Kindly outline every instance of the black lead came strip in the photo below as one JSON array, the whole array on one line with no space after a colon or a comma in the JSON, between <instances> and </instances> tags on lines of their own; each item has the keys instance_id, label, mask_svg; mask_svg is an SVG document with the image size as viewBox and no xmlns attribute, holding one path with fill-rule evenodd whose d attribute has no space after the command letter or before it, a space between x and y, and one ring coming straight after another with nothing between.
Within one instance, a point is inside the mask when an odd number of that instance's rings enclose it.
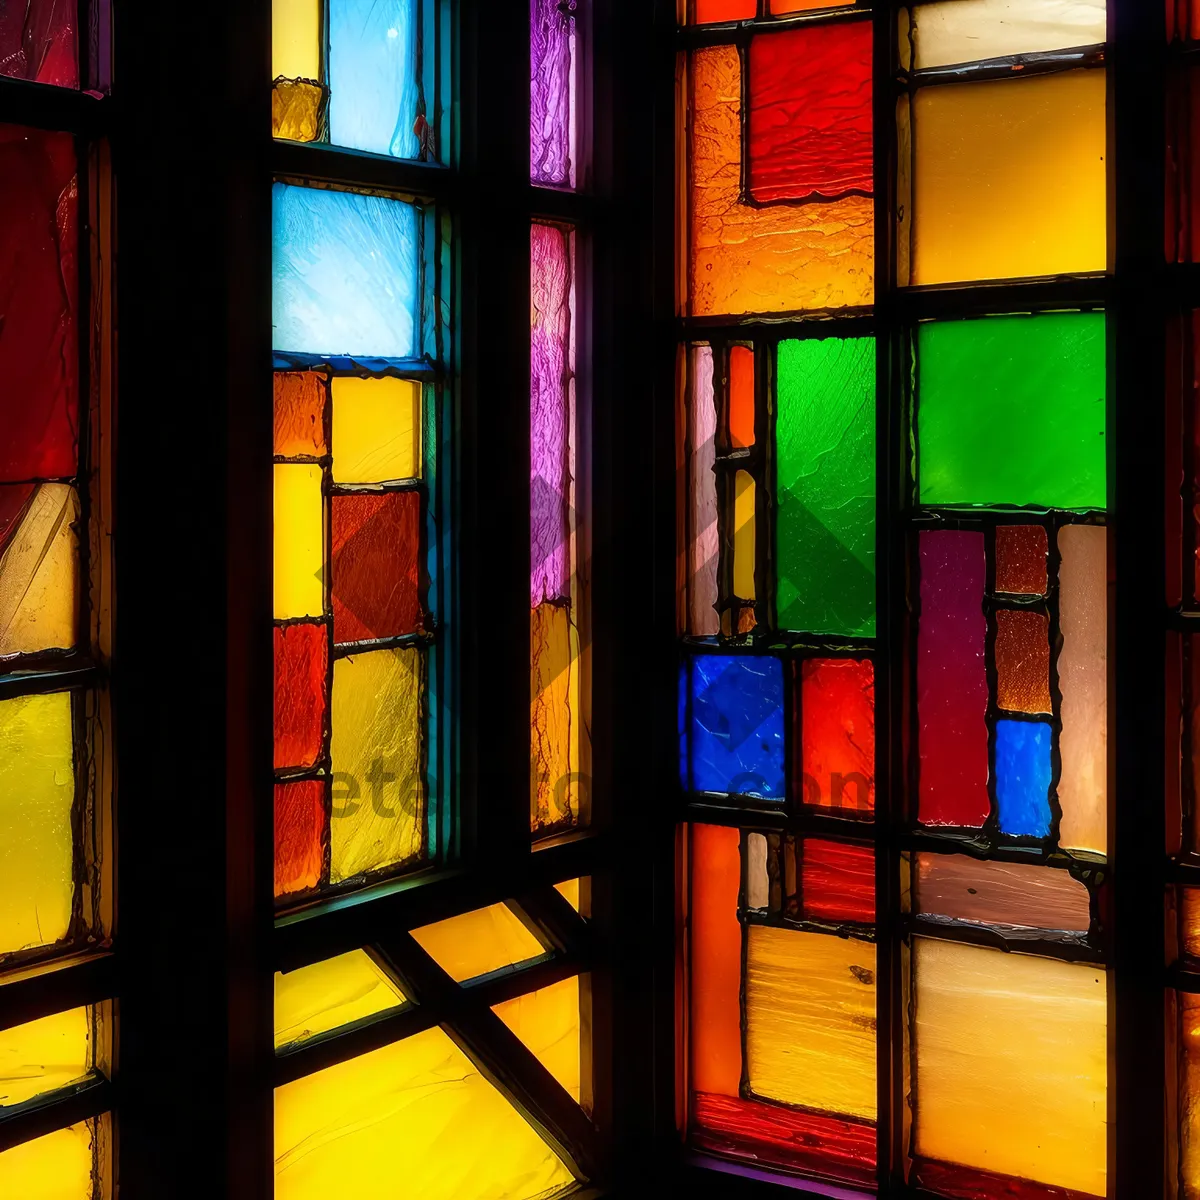
<instances>
[{"instance_id":1,"label":"black lead came strip","mask_svg":"<svg viewBox=\"0 0 1200 1200\"><path fill-rule=\"evenodd\" d=\"M112 1083L98 1073L68 1089L62 1089L19 1106L9 1114L0 1109L0 1153L27 1142L103 1114L114 1108L116 1090Z\"/></svg>"}]
</instances>

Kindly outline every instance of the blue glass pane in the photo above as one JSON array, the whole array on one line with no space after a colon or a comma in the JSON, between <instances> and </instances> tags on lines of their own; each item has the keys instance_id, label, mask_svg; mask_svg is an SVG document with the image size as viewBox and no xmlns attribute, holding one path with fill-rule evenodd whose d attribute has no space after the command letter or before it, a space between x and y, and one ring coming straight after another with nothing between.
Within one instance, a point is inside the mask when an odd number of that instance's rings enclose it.
<instances>
[{"instance_id":1,"label":"blue glass pane","mask_svg":"<svg viewBox=\"0 0 1200 1200\"><path fill-rule=\"evenodd\" d=\"M708 655L695 657L691 662L690 786L693 791L749 795L779 801L785 799L784 742L784 675L781 660L765 657Z\"/></svg>"},{"instance_id":2,"label":"blue glass pane","mask_svg":"<svg viewBox=\"0 0 1200 1200\"><path fill-rule=\"evenodd\" d=\"M418 212L412 205L396 200L275 183L273 190L273 349L279 352L306 355L406 358L414 355L418 278Z\"/></svg>"},{"instance_id":3,"label":"blue glass pane","mask_svg":"<svg viewBox=\"0 0 1200 1200\"><path fill-rule=\"evenodd\" d=\"M329 37L330 139L334 145L399 157L417 158L419 146L414 127L418 114L415 0L328 0Z\"/></svg>"},{"instance_id":4,"label":"blue glass pane","mask_svg":"<svg viewBox=\"0 0 1200 1200\"><path fill-rule=\"evenodd\" d=\"M1051 730L1047 724L1021 721L1001 720L996 723L996 782L1000 831L1006 835L1045 837L1049 834L1050 821L1049 790L1051 782Z\"/></svg>"}]
</instances>

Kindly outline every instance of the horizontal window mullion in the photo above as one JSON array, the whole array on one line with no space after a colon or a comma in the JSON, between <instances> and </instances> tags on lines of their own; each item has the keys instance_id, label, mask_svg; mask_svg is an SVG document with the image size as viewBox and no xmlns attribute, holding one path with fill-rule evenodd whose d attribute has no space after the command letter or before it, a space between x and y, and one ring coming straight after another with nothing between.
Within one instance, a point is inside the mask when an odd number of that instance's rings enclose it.
<instances>
[{"instance_id":1,"label":"horizontal window mullion","mask_svg":"<svg viewBox=\"0 0 1200 1200\"><path fill-rule=\"evenodd\" d=\"M272 171L277 178L319 182L409 199L452 202L459 193L459 173L443 165L396 158L324 145L275 140L272 145L271 158Z\"/></svg>"},{"instance_id":2,"label":"horizontal window mullion","mask_svg":"<svg viewBox=\"0 0 1200 1200\"><path fill-rule=\"evenodd\" d=\"M111 97L0 76L0 122L88 136L103 136L109 131L115 102Z\"/></svg>"},{"instance_id":3,"label":"horizontal window mullion","mask_svg":"<svg viewBox=\"0 0 1200 1200\"><path fill-rule=\"evenodd\" d=\"M115 1102L115 1087L106 1079L98 1074L69 1090L65 1089L20 1107L10 1115L0 1116L0 1153L53 1132L99 1116L113 1109Z\"/></svg>"},{"instance_id":4,"label":"horizontal window mullion","mask_svg":"<svg viewBox=\"0 0 1200 1200\"><path fill-rule=\"evenodd\" d=\"M118 991L119 960L112 951L82 952L65 960L53 961L13 972L8 980L0 984L0 1032L60 1012L112 998Z\"/></svg>"}]
</instances>

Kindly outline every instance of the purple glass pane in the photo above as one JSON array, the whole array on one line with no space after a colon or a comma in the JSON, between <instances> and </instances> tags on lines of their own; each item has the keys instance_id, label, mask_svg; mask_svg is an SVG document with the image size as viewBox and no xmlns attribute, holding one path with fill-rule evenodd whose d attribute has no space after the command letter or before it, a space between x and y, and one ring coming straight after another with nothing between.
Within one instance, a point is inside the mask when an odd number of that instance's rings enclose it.
<instances>
[{"instance_id":1,"label":"purple glass pane","mask_svg":"<svg viewBox=\"0 0 1200 1200\"><path fill-rule=\"evenodd\" d=\"M576 0L530 0L531 56L530 129L531 178L534 183L575 187L575 165L573 159L575 113L573 97L574 85L575 20Z\"/></svg>"},{"instance_id":2,"label":"purple glass pane","mask_svg":"<svg viewBox=\"0 0 1200 1200\"><path fill-rule=\"evenodd\" d=\"M574 350L572 313L574 294L571 233L555 226L534 223L531 227L531 605L535 607L546 600L569 599L571 560L570 548L573 451L570 435L573 403Z\"/></svg>"}]
</instances>

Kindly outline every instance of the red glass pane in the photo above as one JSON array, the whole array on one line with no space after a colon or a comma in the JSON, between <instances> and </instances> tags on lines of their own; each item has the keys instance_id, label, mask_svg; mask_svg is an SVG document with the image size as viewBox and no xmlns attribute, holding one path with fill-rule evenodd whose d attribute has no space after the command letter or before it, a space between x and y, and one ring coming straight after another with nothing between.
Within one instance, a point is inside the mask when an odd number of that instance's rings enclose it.
<instances>
[{"instance_id":1,"label":"red glass pane","mask_svg":"<svg viewBox=\"0 0 1200 1200\"><path fill-rule=\"evenodd\" d=\"M869 21L802 26L785 32L759 35L752 39L749 52L749 192L754 201L830 199L851 195L872 195L872 39Z\"/></svg>"},{"instance_id":2,"label":"red glass pane","mask_svg":"<svg viewBox=\"0 0 1200 1200\"><path fill-rule=\"evenodd\" d=\"M695 0L695 23L706 23L751 19L756 16L757 0Z\"/></svg>"},{"instance_id":3,"label":"red glass pane","mask_svg":"<svg viewBox=\"0 0 1200 1200\"><path fill-rule=\"evenodd\" d=\"M0 125L0 382L0 483L40 478L73 478L77 472L78 392L77 297L77 216L78 196L74 141L69 134Z\"/></svg>"},{"instance_id":4,"label":"red glass pane","mask_svg":"<svg viewBox=\"0 0 1200 1200\"><path fill-rule=\"evenodd\" d=\"M868 660L844 659L807 659L800 664L799 737L792 740L800 746L800 777L793 782L793 793L807 804L870 813L874 808L875 707L873 664Z\"/></svg>"},{"instance_id":5,"label":"red glass pane","mask_svg":"<svg viewBox=\"0 0 1200 1200\"><path fill-rule=\"evenodd\" d=\"M872 847L809 838L803 841L801 853L801 886L802 912L805 919L829 922L851 921L872 924L875 919L875 866L874 853Z\"/></svg>"},{"instance_id":6,"label":"red glass pane","mask_svg":"<svg viewBox=\"0 0 1200 1200\"><path fill-rule=\"evenodd\" d=\"M729 353L729 435L731 445L735 448L747 448L753 446L755 438L754 423L755 410L754 399L754 358L752 349L742 346L733 346Z\"/></svg>"},{"instance_id":7,"label":"red glass pane","mask_svg":"<svg viewBox=\"0 0 1200 1200\"><path fill-rule=\"evenodd\" d=\"M1184 64L1172 67L1167 76L1166 235L1165 253L1168 261L1189 263L1200 260L1200 128L1200 67Z\"/></svg>"},{"instance_id":8,"label":"red glass pane","mask_svg":"<svg viewBox=\"0 0 1200 1200\"><path fill-rule=\"evenodd\" d=\"M380 494L334 495L332 502L332 600L335 642L342 643L392 637L415 632L422 628L418 565L420 545L420 497L414 490Z\"/></svg>"},{"instance_id":9,"label":"red glass pane","mask_svg":"<svg viewBox=\"0 0 1200 1200\"><path fill-rule=\"evenodd\" d=\"M274 879L276 896L313 888L319 884L323 872L326 819L325 783L322 779L275 785L274 791L275 861Z\"/></svg>"},{"instance_id":10,"label":"red glass pane","mask_svg":"<svg viewBox=\"0 0 1200 1200\"><path fill-rule=\"evenodd\" d=\"M73 0L5 0L0 6L0 75L64 87L77 88L79 84L76 26L79 7Z\"/></svg>"},{"instance_id":11,"label":"red glass pane","mask_svg":"<svg viewBox=\"0 0 1200 1200\"><path fill-rule=\"evenodd\" d=\"M985 662L986 625L982 605L985 583L985 555L983 534L965 531L939 531L920 534L920 603L917 696L919 731L919 820L926 825L982 826L991 811L988 790L988 732L985 719L989 701Z\"/></svg>"},{"instance_id":12,"label":"red glass pane","mask_svg":"<svg viewBox=\"0 0 1200 1200\"><path fill-rule=\"evenodd\" d=\"M304 768L314 766L323 754L329 658L328 629L324 624L301 623L287 626L276 626L274 636L274 764L277 769Z\"/></svg>"}]
</instances>

